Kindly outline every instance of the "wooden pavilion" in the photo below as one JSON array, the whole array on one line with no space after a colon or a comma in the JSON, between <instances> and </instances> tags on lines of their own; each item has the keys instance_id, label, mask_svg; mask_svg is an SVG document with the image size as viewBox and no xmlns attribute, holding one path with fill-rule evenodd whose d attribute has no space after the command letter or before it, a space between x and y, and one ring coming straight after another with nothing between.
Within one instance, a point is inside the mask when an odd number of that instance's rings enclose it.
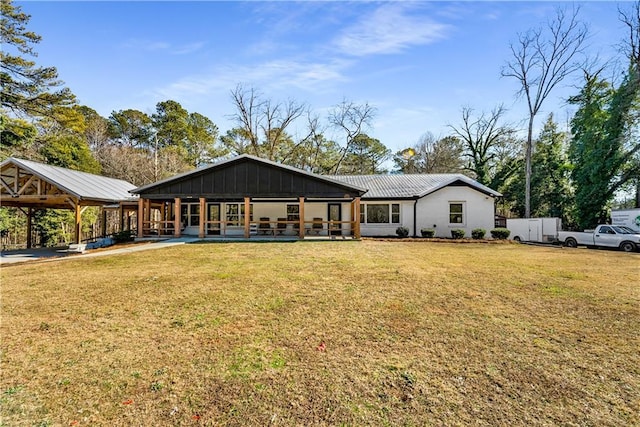
<instances>
[{"instance_id":1,"label":"wooden pavilion","mask_svg":"<svg viewBox=\"0 0 640 427\"><path fill-rule=\"evenodd\" d=\"M128 215L127 211L134 211L137 207L136 198L129 191L136 187L132 184L125 181L11 157L0 163L0 205L6 207L17 207L27 216L27 247L31 247L32 233L32 217L34 209L69 209L75 212L75 243L81 243L81 214L86 207L97 206L103 208L102 234L106 235L106 213L109 208L118 210L119 222L122 228L124 215Z\"/></svg>"}]
</instances>

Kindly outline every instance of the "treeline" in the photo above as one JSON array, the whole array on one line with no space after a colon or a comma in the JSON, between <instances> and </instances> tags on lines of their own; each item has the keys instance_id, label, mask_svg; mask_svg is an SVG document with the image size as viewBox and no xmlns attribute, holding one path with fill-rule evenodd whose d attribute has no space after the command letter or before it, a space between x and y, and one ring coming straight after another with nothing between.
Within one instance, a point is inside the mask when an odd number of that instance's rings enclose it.
<instances>
[{"instance_id":1,"label":"treeline","mask_svg":"<svg viewBox=\"0 0 640 427\"><path fill-rule=\"evenodd\" d=\"M636 195L629 203L640 207L640 1L618 14L628 33L622 37L619 62L626 64L613 78L608 67L588 65L581 56L588 30L577 20L578 12L561 10L543 27L521 34L511 46L513 57L503 68L503 76L517 79L529 110L528 133L505 120L506 110L501 104L488 113L465 106L457 123L449 125L449 134L437 137L427 132L417 142L394 154L385 144L369 135L376 112L374 106L343 100L322 117L305 104L294 100L278 101L263 96L257 89L240 85L231 90L233 128L222 133L209 118L197 112L190 112L174 100L158 102L152 115L132 108L115 111L105 118L88 106L79 105L71 91L59 80L55 67L39 67L33 59L40 37L27 29L29 17L10 1L2 2L2 104L0 109L1 159L14 156L126 180L140 186L224 158L246 153L321 174L430 173L463 173L504 194L497 208L507 216L559 216L568 227L589 228L604 220L615 196L623 192ZM582 88L567 101L577 110L567 125L560 126L549 114L539 135L533 135L533 122L547 97L560 81L575 72L583 72ZM41 243L50 245L69 240L68 211L38 211L34 224ZM11 230L16 242L25 218L13 209L1 208L0 230Z\"/></svg>"}]
</instances>

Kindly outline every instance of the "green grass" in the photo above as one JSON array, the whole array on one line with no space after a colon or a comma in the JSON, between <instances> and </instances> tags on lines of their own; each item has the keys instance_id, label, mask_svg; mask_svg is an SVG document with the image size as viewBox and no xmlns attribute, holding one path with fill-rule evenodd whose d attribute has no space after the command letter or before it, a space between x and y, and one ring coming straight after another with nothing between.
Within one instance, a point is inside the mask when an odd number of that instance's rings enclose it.
<instances>
[{"instance_id":1,"label":"green grass","mask_svg":"<svg viewBox=\"0 0 640 427\"><path fill-rule=\"evenodd\" d=\"M197 244L116 256L17 265L2 268L1 389L2 425L377 425L640 425L640 326L639 255L608 251L575 250L517 245L458 244L367 240L360 242Z\"/></svg>"}]
</instances>

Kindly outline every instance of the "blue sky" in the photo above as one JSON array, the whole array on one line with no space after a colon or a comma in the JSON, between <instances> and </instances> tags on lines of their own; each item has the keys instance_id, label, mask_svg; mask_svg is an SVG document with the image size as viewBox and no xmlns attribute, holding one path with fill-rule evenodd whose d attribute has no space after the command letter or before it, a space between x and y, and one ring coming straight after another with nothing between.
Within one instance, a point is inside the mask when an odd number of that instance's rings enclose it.
<instances>
[{"instance_id":1,"label":"blue sky","mask_svg":"<svg viewBox=\"0 0 640 427\"><path fill-rule=\"evenodd\" d=\"M501 67L509 57L509 42L515 40L518 33L546 22L558 5L565 7L580 4L580 18L590 26L589 54L605 59L616 56L616 45L626 36L617 15L617 6L625 7L631 4L608 2L561 3L553 2L366 2L362 1L286 2L217 2L82 2L15 2L32 17L28 28L44 38L37 48L39 65L57 67L60 77L84 105L90 106L107 118L112 111L133 108L152 114L158 101L176 99L190 112L202 113L215 122L222 133L234 126L229 117L234 111L229 93L239 84L255 88L272 101L297 100L324 118L328 109L344 100L373 105L376 109L375 121L367 132L395 151L415 144L424 132L445 136L448 124L458 124L463 105L486 112L502 102L509 110L509 121L516 122L526 117L524 103L516 100L517 82L500 77ZM576 91L579 75L552 94L539 121L552 111L559 120L567 120L565 98Z\"/></svg>"}]
</instances>

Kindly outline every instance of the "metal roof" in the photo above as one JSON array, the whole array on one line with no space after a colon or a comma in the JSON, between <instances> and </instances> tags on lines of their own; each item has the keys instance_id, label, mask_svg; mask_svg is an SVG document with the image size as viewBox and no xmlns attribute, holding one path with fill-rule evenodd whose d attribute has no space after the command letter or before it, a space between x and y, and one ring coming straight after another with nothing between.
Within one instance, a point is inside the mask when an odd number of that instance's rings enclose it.
<instances>
[{"instance_id":1,"label":"metal roof","mask_svg":"<svg viewBox=\"0 0 640 427\"><path fill-rule=\"evenodd\" d=\"M338 175L332 176L333 179L364 188L368 188L368 192L361 197L364 199L409 199L420 198L449 185L461 183L477 190L491 196L502 196L499 192L493 190L462 174L408 174L406 175Z\"/></svg>"},{"instance_id":2,"label":"metal roof","mask_svg":"<svg viewBox=\"0 0 640 427\"><path fill-rule=\"evenodd\" d=\"M0 167L12 163L53 184L72 195L82 200L90 200L110 202L116 202L137 199L129 191L135 189L136 186L126 181L92 174L49 165L27 160L10 157L1 163Z\"/></svg>"}]
</instances>

